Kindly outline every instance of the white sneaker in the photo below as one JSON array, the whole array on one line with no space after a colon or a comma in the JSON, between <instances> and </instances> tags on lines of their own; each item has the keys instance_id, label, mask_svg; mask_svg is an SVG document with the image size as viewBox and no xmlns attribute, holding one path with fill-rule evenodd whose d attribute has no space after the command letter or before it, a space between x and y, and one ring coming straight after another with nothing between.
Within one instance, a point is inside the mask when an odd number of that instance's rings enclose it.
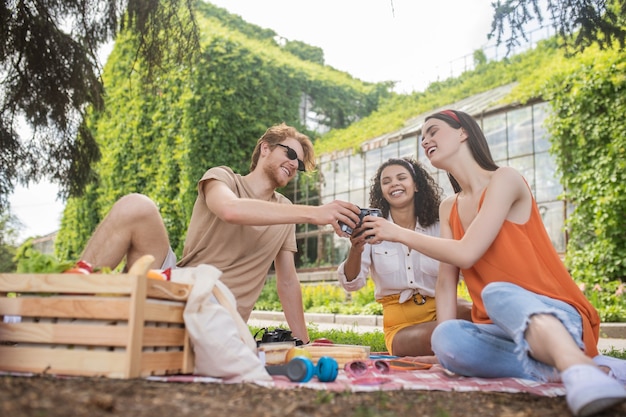
<instances>
[{"instance_id":1,"label":"white sneaker","mask_svg":"<svg viewBox=\"0 0 626 417\"><path fill-rule=\"evenodd\" d=\"M561 378L566 390L566 397L569 408L575 416L581 417L590 416L626 400L626 388L615 379L610 377L597 367L592 365L575 365L570 367L561 373Z\"/></svg>"},{"instance_id":2,"label":"white sneaker","mask_svg":"<svg viewBox=\"0 0 626 417\"><path fill-rule=\"evenodd\" d=\"M624 385L626 385L626 360L616 358L609 356L601 355L596 356L592 359L596 364L600 366L604 366L610 369L609 375L616 379Z\"/></svg>"}]
</instances>

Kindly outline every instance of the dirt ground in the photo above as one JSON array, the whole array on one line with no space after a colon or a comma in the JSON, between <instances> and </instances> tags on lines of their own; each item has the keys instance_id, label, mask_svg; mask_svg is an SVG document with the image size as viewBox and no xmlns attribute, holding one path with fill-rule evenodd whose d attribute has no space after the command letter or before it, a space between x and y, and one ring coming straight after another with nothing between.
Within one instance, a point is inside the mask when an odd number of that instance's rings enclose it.
<instances>
[{"instance_id":1,"label":"dirt ground","mask_svg":"<svg viewBox=\"0 0 626 417\"><path fill-rule=\"evenodd\" d=\"M433 417L471 416L492 417L560 417L570 415L564 397L549 398L525 394L488 393L484 392L396 391L365 393L334 393L302 388L290 390L271 389L249 384L166 383L140 379L122 380L99 378L74 378L62 379L46 376L25 377L17 376L0 376L0 416L35 416L39 417L98 416L176 417L189 415L198 416L227 416L282 417L289 416L340 417L409 416ZM611 417L626 416L626 403L597 416Z\"/></svg>"}]
</instances>

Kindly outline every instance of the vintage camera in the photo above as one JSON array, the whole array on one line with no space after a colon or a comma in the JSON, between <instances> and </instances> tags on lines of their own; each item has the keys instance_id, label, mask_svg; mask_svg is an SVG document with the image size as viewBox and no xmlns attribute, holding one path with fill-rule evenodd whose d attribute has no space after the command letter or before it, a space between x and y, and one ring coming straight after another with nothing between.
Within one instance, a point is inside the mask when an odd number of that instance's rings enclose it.
<instances>
[{"instance_id":1,"label":"vintage camera","mask_svg":"<svg viewBox=\"0 0 626 417\"><path fill-rule=\"evenodd\" d=\"M300 339L292 337L292 331L280 328L276 328L271 331L267 328L262 328L256 333L254 337L256 340L258 346L263 343L273 343L294 341L296 346L304 345ZM263 332L261 339L257 339L257 335L261 332Z\"/></svg>"},{"instance_id":2,"label":"vintage camera","mask_svg":"<svg viewBox=\"0 0 626 417\"><path fill-rule=\"evenodd\" d=\"M369 215L378 217L382 217L382 211L376 208L361 208L359 216L359 222L356 227L360 227L364 218ZM344 223L343 222L339 222L342 231L348 234L348 235L352 235L353 229Z\"/></svg>"}]
</instances>

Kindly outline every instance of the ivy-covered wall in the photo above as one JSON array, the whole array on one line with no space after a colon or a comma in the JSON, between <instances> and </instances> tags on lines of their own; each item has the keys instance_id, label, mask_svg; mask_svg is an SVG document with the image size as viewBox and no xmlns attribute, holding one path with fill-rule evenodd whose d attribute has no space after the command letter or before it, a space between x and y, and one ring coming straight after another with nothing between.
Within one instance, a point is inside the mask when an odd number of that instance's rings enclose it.
<instances>
[{"instance_id":1,"label":"ivy-covered wall","mask_svg":"<svg viewBox=\"0 0 626 417\"><path fill-rule=\"evenodd\" d=\"M107 95L105 112L93 114L86 124L94 133L102 156L94 171L94 177L83 196L68 199L56 244L57 256L61 259L77 259L95 227L119 197L134 192L146 194L158 203L175 251L180 256L196 192L197 181L211 166L226 165L243 174L247 173L251 154L257 140L269 126L283 122L295 126L315 140L317 134L306 127L300 108L303 97L309 97L312 111L324 116L323 122L330 128L341 128L368 115L377 108L381 99L390 95L390 85L365 83L319 62L321 50L298 42L278 43L274 31L252 25L208 3L198 2L202 49L192 67L173 64L148 83L140 63L136 61L136 45L131 33L119 37L103 72Z\"/></svg>"},{"instance_id":2,"label":"ivy-covered wall","mask_svg":"<svg viewBox=\"0 0 626 417\"><path fill-rule=\"evenodd\" d=\"M555 73L546 84L545 97L549 100L554 111L549 123L552 142L552 149L563 177L565 192L564 198L572 205L573 210L568 219L570 238L567 249L567 264L574 276L591 285L599 284L604 287L612 281L626 281L626 54L615 50L603 51L592 49L568 65L562 72Z\"/></svg>"}]
</instances>

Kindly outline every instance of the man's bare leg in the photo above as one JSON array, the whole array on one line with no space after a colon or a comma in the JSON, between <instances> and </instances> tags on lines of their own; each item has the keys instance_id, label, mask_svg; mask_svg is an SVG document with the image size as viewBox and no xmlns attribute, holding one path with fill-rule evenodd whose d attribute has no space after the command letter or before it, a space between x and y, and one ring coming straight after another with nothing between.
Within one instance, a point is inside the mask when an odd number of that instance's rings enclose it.
<instances>
[{"instance_id":1,"label":"man's bare leg","mask_svg":"<svg viewBox=\"0 0 626 417\"><path fill-rule=\"evenodd\" d=\"M139 194L129 194L118 200L113 206L108 214L98 226L89 241L81 257L85 261L96 267L108 267L112 269L118 266L122 260L126 257L127 268L143 255L149 254L155 257L152 268L159 269L165 259L169 249L169 241L165 226L155 203L146 196Z\"/></svg>"}]
</instances>

